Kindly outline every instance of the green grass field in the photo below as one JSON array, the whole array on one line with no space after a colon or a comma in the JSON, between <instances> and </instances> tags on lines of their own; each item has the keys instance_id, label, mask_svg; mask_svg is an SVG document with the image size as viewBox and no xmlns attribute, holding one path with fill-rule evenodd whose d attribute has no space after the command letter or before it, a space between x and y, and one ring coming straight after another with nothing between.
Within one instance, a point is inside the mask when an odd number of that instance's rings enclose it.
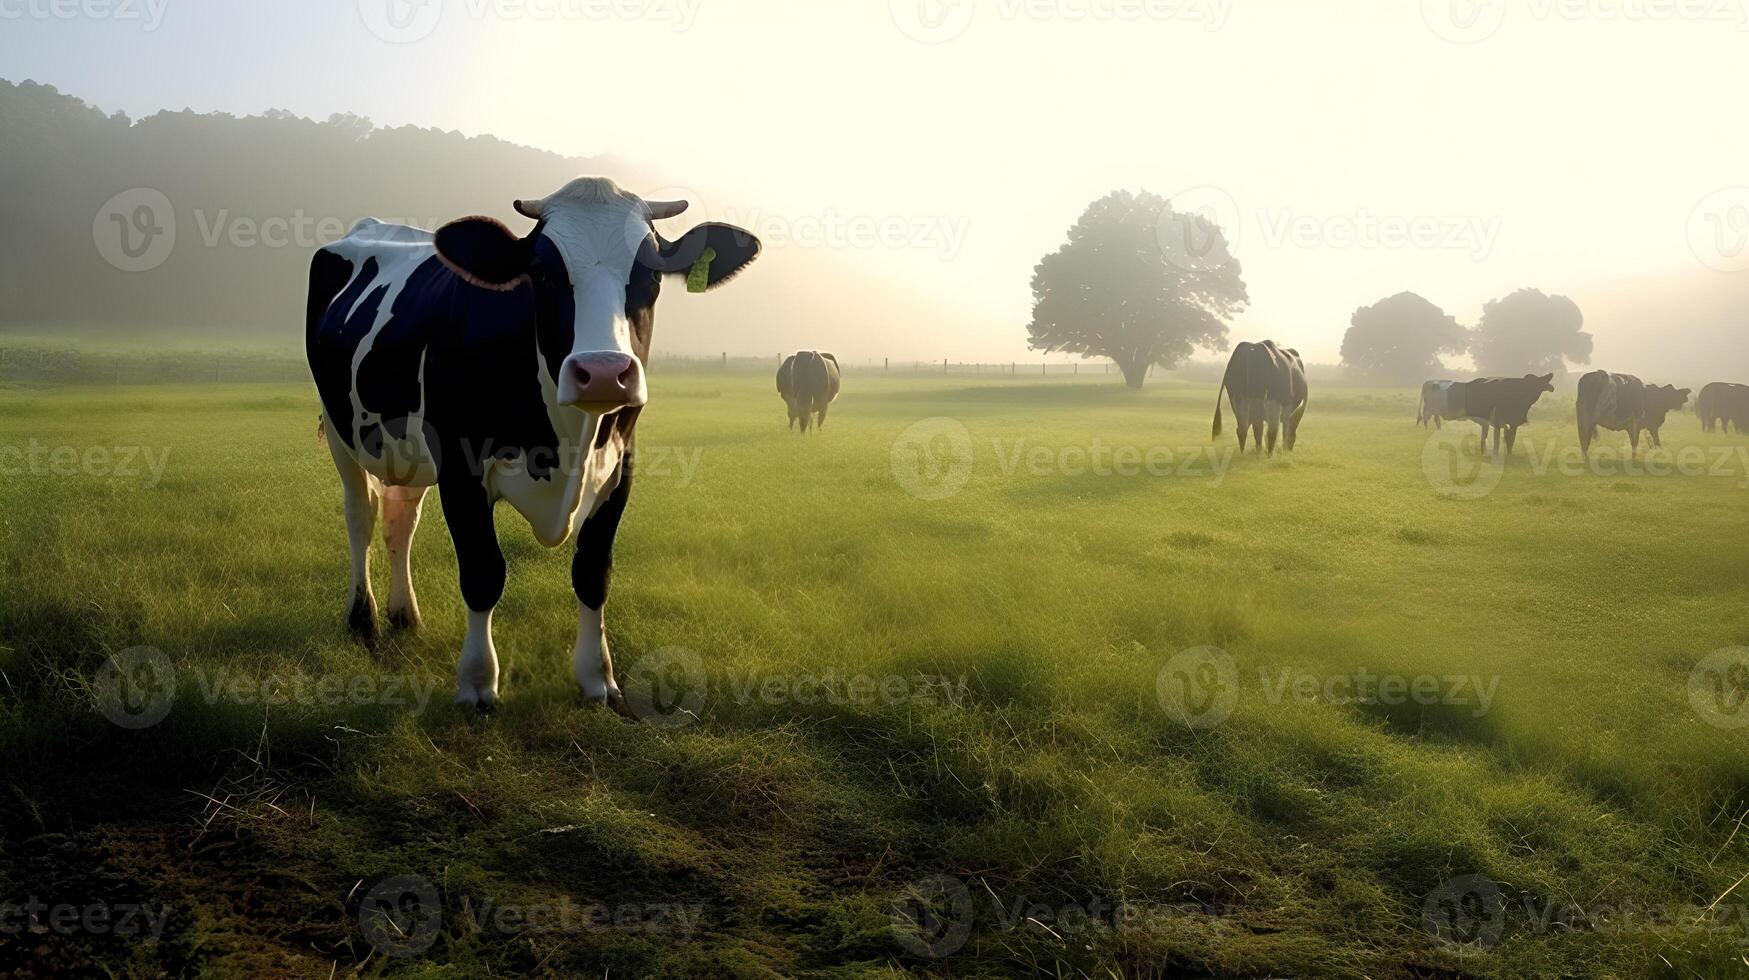
<instances>
[{"instance_id":1,"label":"green grass field","mask_svg":"<svg viewBox=\"0 0 1749 980\"><path fill-rule=\"evenodd\" d=\"M1136 395L1109 381L851 375L821 439L793 436L766 377L658 375L639 433L643 468L621 536L607 624L623 683L655 714L640 725L582 705L568 674L576 623L567 549L544 551L507 507L498 516L511 578L497 616L503 707L483 720L450 706L464 616L440 508L428 505L413 559L426 625L367 653L344 633L347 563L340 494L308 384L0 388L0 528L0 972L62 969L122 976L1003 976L1725 976L1749 974L1749 804L1749 745L1729 695L1743 674L1713 652L1749 644L1749 438L1703 434L1691 412L1673 416L1664 439L1684 473L1564 472L1547 454L1575 444L1570 393L1546 398L1492 493L1445 493L1409 392L1317 389L1293 459L1223 459L1232 431L1208 457L1212 387L1161 382ZM156 725L118 726L100 712L106 661L152 647L174 668L175 701ZM427 884L437 898L387 922L359 914L383 882ZM1728 686L1709 715L1696 708L1715 676ZM28 902L75 911L60 920L19 910ZM379 542L373 568L381 602L388 568Z\"/></svg>"}]
</instances>

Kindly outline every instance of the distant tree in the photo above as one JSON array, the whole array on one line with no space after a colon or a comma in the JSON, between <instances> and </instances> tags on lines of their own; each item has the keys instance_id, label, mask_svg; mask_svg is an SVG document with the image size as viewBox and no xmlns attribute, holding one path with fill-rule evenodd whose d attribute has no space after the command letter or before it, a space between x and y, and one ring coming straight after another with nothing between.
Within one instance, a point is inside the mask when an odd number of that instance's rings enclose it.
<instances>
[{"instance_id":1,"label":"distant tree","mask_svg":"<svg viewBox=\"0 0 1749 980\"><path fill-rule=\"evenodd\" d=\"M1403 292L1356 311L1344 339L1341 354L1344 364L1372 378L1397 384L1418 383L1445 371L1439 355L1465 353L1470 343L1469 333L1451 316L1424 298L1412 292Z\"/></svg>"},{"instance_id":2,"label":"distant tree","mask_svg":"<svg viewBox=\"0 0 1749 980\"><path fill-rule=\"evenodd\" d=\"M1579 307L1568 297L1548 295L1536 289L1523 289L1486 304L1482 318L1475 332L1471 348L1479 370L1485 375L1516 376L1527 374L1565 373L1565 362L1589 364L1593 349L1593 337L1582 330L1584 319Z\"/></svg>"},{"instance_id":3,"label":"distant tree","mask_svg":"<svg viewBox=\"0 0 1749 980\"><path fill-rule=\"evenodd\" d=\"M1249 303L1239 264L1228 254L1223 231L1202 216L1174 212L1166 200L1143 190L1139 195L1120 190L1092 203L1068 232L1067 244L1040 260L1032 280L1034 311L1028 330L1031 349L1109 357L1120 367L1130 388L1141 388L1150 366L1176 367L1198 348L1226 349L1228 321ZM1187 253L1181 243L1193 241L1198 247Z\"/></svg>"}]
</instances>

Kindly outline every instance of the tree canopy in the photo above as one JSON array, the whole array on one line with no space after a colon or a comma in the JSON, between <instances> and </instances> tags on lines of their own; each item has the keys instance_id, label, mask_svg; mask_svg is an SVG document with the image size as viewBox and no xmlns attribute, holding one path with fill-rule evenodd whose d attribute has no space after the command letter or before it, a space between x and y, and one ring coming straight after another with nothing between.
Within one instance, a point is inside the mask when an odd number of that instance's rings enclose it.
<instances>
[{"instance_id":1,"label":"tree canopy","mask_svg":"<svg viewBox=\"0 0 1749 980\"><path fill-rule=\"evenodd\" d=\"M1583 331L1584 317L1577 304L1567 297L1548 295L1539 290L1526 288L1488 303L1474 335L1472 350L1478 369L1485 375L1513 376L1565 372L1565 362L1589 364L1593 349L1593 336Z\"/></svg>"},{"instance_id":2,"label":"tree canopy","mask_svg":"<svg viewBox=\"0 0 1749 980\"><path fill-rule=\"evenodd\" d=\"M1028 330L1031 349L1109 357L1120 367L1130 388L1140 388L1151 365L1174 368L1199 348L1225 350L1228 322L1249 303L1239 263L1228 254L1223 231L1203 216L1177 212L1159 195L1118 190L1092 203L1068 231L1066 244L1040 261L1032 280L1034 311Z\"/></svg>"},{"instance_id":3,"label":"tree canopy","mask_svg":"<svg viewBox=\"0 0 1749 980\"><path fill-rule=\"evenodd\" d=\"M1468 349L1471 335L1454 318L1426 299L1412 292L1403 292L1356 311L1343 341L1341 352L1343 363L1372 379L1397 384L1415 384L1445 372L1440 355L1460 355Z\"/></svg>"},{"instance_id":4,"label":"tree canopy","mask_svg":"<svg viewBox=\"0 0 1749 980\"><path fill-rule=\"evenodd\" d=\"M310 254L365 216L430 226L492 206L507 211L510 200L548 191L580 173L626 169L613 160L568 158L490 137L471 137L435 129L378 127L363 117L343 113L320 122L277 109L255 116L165 110L133 122L122 114L109 115L46 84L0 82L0 183L29 192L8 194L0 229L0 321L12 323L158 324L221 326L243 332L268 329L300 335ZM162 261L143 271L122 271L106 261L93 239L105 231L106 201L143 189L159 193L170 208L139 216L142 224L171 233L172 248Z\"/></svg>"}]
</instances>

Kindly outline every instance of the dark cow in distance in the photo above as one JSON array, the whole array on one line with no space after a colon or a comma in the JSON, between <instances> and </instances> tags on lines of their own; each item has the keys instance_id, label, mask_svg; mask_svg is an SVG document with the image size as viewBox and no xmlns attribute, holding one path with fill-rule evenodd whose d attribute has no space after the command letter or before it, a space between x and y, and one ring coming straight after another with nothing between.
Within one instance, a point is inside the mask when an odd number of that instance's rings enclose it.
<instances>
[{"instance_id":1,"label":"dark cow in distance","mask_svg":"<svg viewBox=\"0 0 1749 980\"><path fill-rule=\"evenodd\" d=\"M1265 425L1267 429L1267 452L1273 456L1280 430L1284 449L1291 452L1295 447L1298 428L1308 404L1308 385L1303 362L1296 350L1279 348L1272 340L1260 343L1240 342L1229 362L1217 397L1211 438L1218 438L1222 430L1221 396L1225 391L1237 420L1240 451L1244 453L1248 430L1254 438L1259 454L1265 451Z\"/></svg>"},{"instance_id":2,"label":"dark cow in distance","mask_svg":"<svg viewBox=\"0 0 1749 980\"><path fill-rule=\"evenodd\" d=\"M1493 455L1499 456L1502 439L1504 434L1506 456L1512 453L1518 428L1528 422L1528 413L1544 393L1553 392L1553 374L1538 376L1528 374L1521 378L1484 378L1453 384L1447 394L1446 419L1466 419L1481 425L1482 453L1488 455L1488 437L1491 429L1494 435Z\"/></svg>"},{"instance_id":3,"label":"dark cow in distance","mask_svg":"<svg viewBox=\"0 0 1749 980\"><path fill-rule=\"evenodd\" d=\"M829 405L835 400L840 391L841 373L836 357L830 353L814 351L801 351L785 359L779 369L776 380L777 390L786 403L791 429L799 420L801 433L806 434L812 421L822 430Z\"/></svg>"},{"instance_id":4,"label":"dark cow in distance","mask_svg":"<svg viewBox=\"0 0 1749 980\"><path fill-rule=\"evenodd\" d=\"M1722 423L1725 432L1729 432L1734 425L1739 433L1749 431L1749 385L1719 382L1705 385L1696 402L1696 409L1705 432L1716 432Z\"/></svg>"},{"instance_id":5,"label":"dark cow in distance","mask_svg":"<svg viewBox=\"0 0 1749 980\"><path fill-rule=\"evenodd\" d=\"M1599 427L1613 431L1628 432L1631 450L1637 451L1647 403L1646 385L1637 377L1598 370L1587 374L1580 379L1576 410L1581 451L1588 459L1590 446Z\"/></svg>"},{"instance_id":6,"label":"dark cow in distance","mask_svg":"<svg viewBox=\"0 0 1749 980\"><path fill-rule=\"evenodd\" d=\"M498 700L499 663L492 637L492 615L505 587L506 565L494 526L494 505L505 500L526 519L540 544L554 548L577 536L571 576L580 619L571 668L586 697L627 713L614 676L603 624L615 536L632 489L634 427L649 395L645 375L657 300L665 276L682 276L689 290L702 292L731 280L761 253L759 239L734 226L706 222L671 242L655 231L654 222L681 214L687 203L645 201L604 178L584 177L540 200L516 200L514 210L536 223L520 238L492 217L462 218L432 232L365 219L343 238L315 252L309 283L305 348L322 405L326 440L341 479L351 555L350 627L369 643L378 635L367 562L380 503L392 576L388 610L391 622L418 623L408 557L425 491L436 485L457 558L468 626L458 665L457 703L485 711Z\"/></svg>"},{"instance_id":7,"label":"dark cow in distance","mask_svg":"<svg viewBox=\"0 0 1749 980\"><path fill-rule=\"evenodd\" d=\"M1581 378L1578 390L1577 417L1582 453L1587 457L1598 428L1628 432L1631 451L1637 452L1642 431L1648 435L1652 446L1661 446L1660 430L1670 412L1686 403L1690 391L1672 386L1647 385L1635 376L1595 370Z\"/></svg>"},{"instance_id":8,"label":"dark cow in distance","mask_svg":"<svg viewBox=\"0 0 1749 980\"><path fill-rule=\"evenodd\" d=\"M1672 385L1648 385L1647 390L1647 405L1642 428L1651 438L1651 444L1655 447L1661 447L1661 427L1666 422L1670 412L1679 410L1685 406L1691 393L1691 389L1676 387Z\"/></svg>"}]
</instances>

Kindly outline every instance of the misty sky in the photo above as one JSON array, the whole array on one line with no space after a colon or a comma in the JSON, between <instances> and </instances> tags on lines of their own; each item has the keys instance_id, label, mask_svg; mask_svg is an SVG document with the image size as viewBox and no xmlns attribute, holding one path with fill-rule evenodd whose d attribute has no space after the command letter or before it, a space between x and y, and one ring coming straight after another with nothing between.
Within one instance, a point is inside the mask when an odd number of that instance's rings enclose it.
<instances>
[{"instance_id":1,"label":"misty sky","mask_svg":"<svg viewBox=\"0 0 1749 980\"><path fill-rule=\"evenodd\" d=\"M1272 337L1332 363L1353 309L1404 289L1416 290L1472 326L1484 301L1526 285L1571 295L1585 307L1601 366L1674 363L1664 330L1744 292L1749 255L1749 117L1742 111L1749 0L1428 0L1060 0L764 0L282 0L0 0L0 77L45 81L111 111L286 109L322 119L334 111L497 136L570 154L610 153L658 168L710 213L760 231L775 249L830 251L859 270L843 277L846 304L893 309L891 331L824 340L852 357L1024 358L1030 270L1090 200L1118 187L1146 187L1233 223L1254 305L1234 326L1234 339ZM1729 332L1706 333L1745 345L1741 314Z\"/></svg>"}]
</instances>

